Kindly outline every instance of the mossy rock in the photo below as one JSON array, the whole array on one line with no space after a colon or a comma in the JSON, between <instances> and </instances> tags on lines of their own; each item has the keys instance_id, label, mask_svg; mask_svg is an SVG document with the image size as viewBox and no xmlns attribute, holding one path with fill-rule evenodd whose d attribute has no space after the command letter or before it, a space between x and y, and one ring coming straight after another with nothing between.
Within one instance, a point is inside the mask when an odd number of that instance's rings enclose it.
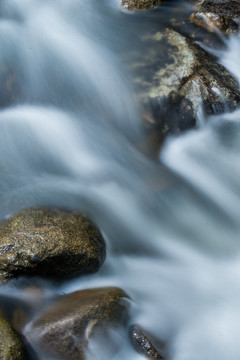
<instances>
[{"instance_id":1,"label":"mossy rock","mask_svg":"<svg viewBox=\"0 0 240 360\"><path fill-rule=\"evenodd\" d=\"M121 6L126 9L133 10L141 10L145 9L152 8L159 6L163 4L165 0L122 0Z\"/></svg>"},{"instance_id":2,"label":"mossy rock","mask_svg":"<svg viewBox=\"0 0 240 360\"><path fill-rule=\"evenodd\" d=\"M20 212L0 225L0 280L4 282L10 278L22 275L34 275L45 276L56 279L60 279L64 277L73 275L74 273L81 274L91 273L97 271L102 264L105 258L105 244L100 232L86 217L76 213L70 213L54 209L40 208L31 208Z\"/></svg>"},{"instance_id":3,"label":"mossy rock","mask_svg":"<svg viewBox=\"0 0 240 360\"><path fill-rule=\"evenodd\" d=\"M219 114L227 110L234 110L239 106L240 100L239 84L233 76L223 66L219 64L216 58L208 53L199 46L185 36L174 30L168 29L161 32L146 35L142 40L143 41L144 51L141 59L136 63L131 65L135 76L136 85L139 90L139 97L140 101L150 113L151 122L150 126L158 128L162 133L183 131L195 126L197 113L202 103L204 110L207 114Z\"/></svg>"},{"instance_id":4,"label":"mossy rock","mask_svg":"<svg viewBox=\"0 0 240 360\"><path fill-rule=\"evenodd\" d=\"M6 319L1 316L0 317L0 359L3 360L24 360L26 359L24 349L21 341L18 335L13 329Z\"/></svg>"},{"instance_id":5,"label":"mossy rock","mask_svg":"<svg viewBox=\"0 0 240 360\"><path fill-rule=\"evenodd\" d=\"M118 288L99 288L80 291L64 296L52 304L47 308L36 318L28 329L26 335L36 353L43 351L44 356L48 357L48 355L55 356L60 359L77 360L84 360L88 349L89 339L101 335L105 345L110 341L108 331L110 328L119 329L124 326L127 319L127 306L124 300L128 297L125 292Z\"/></svg>"}]
</instances>

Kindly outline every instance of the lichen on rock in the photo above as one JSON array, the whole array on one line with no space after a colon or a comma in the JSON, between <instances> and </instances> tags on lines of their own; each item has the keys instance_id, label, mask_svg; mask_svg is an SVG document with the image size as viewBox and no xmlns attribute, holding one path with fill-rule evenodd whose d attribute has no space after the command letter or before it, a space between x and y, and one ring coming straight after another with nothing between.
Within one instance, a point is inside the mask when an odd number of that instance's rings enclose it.
<instances>
[{"instance_id":1,"label":"lichen on rock","mask_svg":"<svg viewBox=\"0 0 240 360\"><path fill-rule=\"evenodd\" d=\"M135 80L139 90L139 99L144 104L152 111L156 126L164 132L170 131L172 132L185 130L195 126L197 114L200 106L203 105L204 111L208 114L222 113L226 109L233 110L240 104L240 97L239 84L229 72L223 66L218 63L217 59L185 36L171 29L167 29L162 32L156 33L145 37L143 40L149 43L150 51L143 53L142 58L135 64L133 64L133 71L136 73ZM164 61L160 61L162 51L165 55Z\"/></svg>"}]
</instances>

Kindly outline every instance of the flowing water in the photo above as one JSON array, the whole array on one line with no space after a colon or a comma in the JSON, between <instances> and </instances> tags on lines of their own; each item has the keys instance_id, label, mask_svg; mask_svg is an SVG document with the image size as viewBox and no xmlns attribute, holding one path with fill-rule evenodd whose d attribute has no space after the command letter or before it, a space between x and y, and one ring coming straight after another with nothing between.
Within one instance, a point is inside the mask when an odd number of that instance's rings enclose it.
<instances>
[{"instance_id":1,"label":"flowing water","mask_svg":"<svg viewBox=\"0 0 240 360\"><path fill-rule=\"evenodd\" d=\"M19 209L39 205L59 206L86 211L103 232L107 245L107 260L97 274L66 282L57 287L45 282L47 291L59 293L100 286L120 286L130 295L132 304L132 323L138 323L168 344L170 358L174 360L240 360L240 330L240 181L240 111L207 119L202 113L199 120L200 127L181 136L169 137L156 161L149 159L135 146L145 135L140 121L141 107L136 98L132 75L127 65L129 50L138 59L142 51L140 38L149 28L158 30L166 26L170 8L164 7L161 11L133 14L120 10L120 0L2 0L0 6L0 73L1 81L0 100L2 108L0 112L0 177L1 219L6 218ZM219 52L220 60L240 81L240 44L238 36L227 41L227 50ZM114 359L140 360L144 358L133 351L128 342L121 338L122 348ZM1 293L18 296L11 284L1 288ZM108 359L99 347L93 359ZM11 75L4 84L6 72Z\"/></svg>"}]
</instances>

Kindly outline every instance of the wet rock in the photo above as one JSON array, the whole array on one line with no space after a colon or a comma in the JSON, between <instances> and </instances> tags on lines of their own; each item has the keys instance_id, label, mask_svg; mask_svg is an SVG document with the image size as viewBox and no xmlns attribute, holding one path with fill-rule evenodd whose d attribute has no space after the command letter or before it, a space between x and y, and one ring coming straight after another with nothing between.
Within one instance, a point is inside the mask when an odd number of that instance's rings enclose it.
<instances>
[{"instance_id":1,"label":"wet rock","mask_svg":"<svg viewBox=\"0 0 240 360\"><path fill-rule=\"evenodd\" d=\"M3 318L0 314L0 359L3 360L26 360L24 351L23 346L19 337L5 318Z\"/></svg>"},{"instance_id":2,"label":"wet rock","mask_svg":"<svg viewBox=\"0 0 240 360\"><path fill-rule=\"evenodd\" d=\"M129 333L131 342L136 351L144 355L149 359L154 359L161 360L166 359L165 351L161 350L157 350L150 339L145 333L143 329L138 325L134 325L130 327ZM163 347L159 340L159 347Z\"/></svg>"},{"instance_id":3,"label":"wet rock","mask_svg":"<svg viewBox=\"0 0 240 360\"><path fill-rule=\"evenodd\" d=\"M0 225L0 280L5 281L12 277L23 275L32 275L47 276L53 278L60 279L65 276L69 276L75 273L81 274L94 272L98 270L105 258L105 246L104 241L99 231L86 217L75 213L70 213L54 209L34 208L22 211Z\"/></svg>"},{"instance_id":4,"label":"wet rock","mask_svg":"<svg viewBox=\"0 0 240 360\"><path fill-rule=\"evenodd\" d=\"M221 31L224 34L231 34L235 33L239 31L239 25L236 20L240 18L240 2L237 0L206 0L202 1L198 0L195 5L195 8L190 17L191 22L195 23L196 25L201 26L205 28L211 32L215 32L217 30Z\"/></svg>"},{"instance_id":5,"label":"wet rock","mask_svg":"<svg viewBox=\"0 0 240 360\"><path fill-rule=\"evenodd\" d=\"M45 355L49 354L56 356L60 359L77 360L84 360L88 349L88 344L90 339L99 335L104 339L104 344L108 345L109 338L108 332L109 328L119 328L124 326L127 318L126 294L120 288L104 288L92 289L80 291L64 296L59 300L51 305L31 324L30 328L26 329L26 335L32 346L36 352L43 351Z\"/></svg>"},{"instance_id":6,"label":"wet rock","mask_svg":"<svg viewBox=\"0 0 240 360\"><path fill-rule=\"evenodd\" d=\"M217 59L205 51L186 37L171 29L167 29L163 32L161 32L144 37L143 42L147 42L149 47L149 51L144 51L142 57L138 62L134 64L133 69L136 75L136 86L138 86L140 100L145 106L151 114L151 119L155 119L154 125L150 124L148 125L157 127L162 133L183 131L195 126L197 113L201 104L207 114L214 114L223 112L227 110L234 110L240 102L240 94L238 82L233 77L222 65L218 64Z\"/></svg>"},{"instance_id":7,"label":"wet rock","mask_svg":"<svg viewBox=\"0 0 240 360\"><path fill-rule=\"evenodd\" d=\"M122 2L121 6L126 9L133 10L141 10L149 8L153 8L157 6L159 6L166 0L122 0Z\"/></svg>"}]
</instances>

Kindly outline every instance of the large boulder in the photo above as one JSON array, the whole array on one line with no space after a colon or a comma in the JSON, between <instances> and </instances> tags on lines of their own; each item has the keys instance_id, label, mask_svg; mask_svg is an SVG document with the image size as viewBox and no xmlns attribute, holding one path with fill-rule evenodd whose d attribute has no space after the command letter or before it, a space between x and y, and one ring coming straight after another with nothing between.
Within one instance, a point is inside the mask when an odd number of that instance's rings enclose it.
<instances>
[{"instance_id":1,"label":"large boulder","mask_svg":"<svg viewBox=\"0 0 240 360\"><path fill-rule=\"evenodd\" d=\"M44 357L53 356L57 356L58 359L79 360L83 360L89 350L88 346L90 338L98 338L98 335L104 342L104 347L109 346L109 329L119 329L124 326L127 319L127 302L123 300L127 298L126 293L118 288L110 288L101 288L78 291L74 293L64 296L60 299L52 304L47 308L35 319L31 325L26 327L25 335L36 353L42 353Z\"/></svg>"},{"instance_id":2,"label":"large boulder","mask_svg":"<svg viewBox=\"0 0 240 360\"><path fill-rule=\"evenodd\" d=\"M135 75L136 85L139 91L139 97L141 102L149 113L145 116L146 120L150 119L149 124L155 126L164 133L182 131L195 126L197 114L201 104L206 114L214 114L223 112L227 110L233 110L240 104L240 97L239 84L229 72L223 66L218 63L216 58L208 53L199 46L183 35L171 29L166 29L165 31L147 35L143 40L143 44L147 43L148 47L145 47L141 58L131 66Z\"/></svg>"},{"instance_id":3,"label":"large boulder","mask_svg":"<svg viewBox=\"0 0 240 360\"><path fill-rule=\"evenodd\" d=\"M60 279L65 276L69 276L75 273L82 274L96 272L102 264L105 258L105 244L100 232L86 217L79 214L62 211L54 209L38 208L31 208L20 212L0 225L0 280L4 282L10 278L22 275L32 275L47 276L51 278Z\"/></svg>"},{"instance_id":4,"label":"large boulder","mask_svg":"<svg viewBox=\"0 0 240 360\"><path fill-rule=\"evenodd\" d=\"M149 8L153 8L162 4L165 0L122 0L121 6L126 9L133 10L141 10Z\"/></svg>"},{"instance_id":5,"label":"large boulder","mask_svg":"<svg viewBox=\"0 0 240 360\"><path fill-rule=\"evenodd\" d=\"M26 360L24 349L21 341L18 335L13 329L6 319L1 316L0 317L0 359L3 360Z\"/></svg>"}]
</instances>

